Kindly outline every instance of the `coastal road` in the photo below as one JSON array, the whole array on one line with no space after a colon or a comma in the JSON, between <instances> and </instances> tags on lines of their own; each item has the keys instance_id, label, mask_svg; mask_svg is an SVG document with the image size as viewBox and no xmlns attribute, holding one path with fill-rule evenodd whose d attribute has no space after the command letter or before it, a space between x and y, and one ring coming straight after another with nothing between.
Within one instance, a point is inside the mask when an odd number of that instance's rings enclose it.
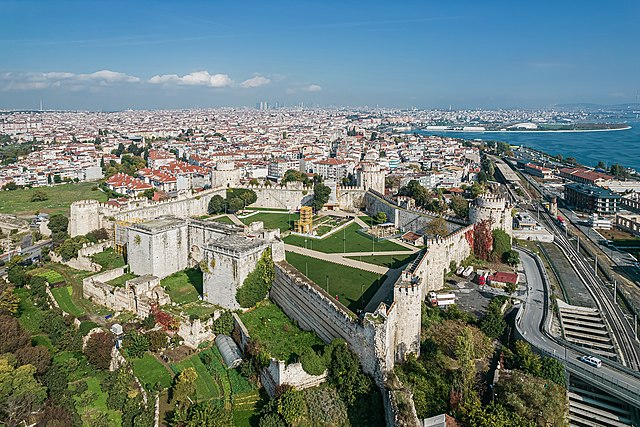
<instances>
[{"instance_id":1,"label":"coastal road","mask_svg":"<svg viewBox=\"0 0 640 427\"><path fill-rule=\"evenodd\" d=\"M589 353L551 336L548 332L548 325L551 314L548 302L547 286L541 272L542 267L528 251L518 250L527 280L527 291L525 295L525 300L516 317L516 327L521 336L534 347L548 356L553 357L563 362L568 372L579 377L585 381L606 391L635 407L640 409L640 374L613 362L603 360L602 368L595 368L580 361L580 357Z\"/></svg>"}]
</instances>

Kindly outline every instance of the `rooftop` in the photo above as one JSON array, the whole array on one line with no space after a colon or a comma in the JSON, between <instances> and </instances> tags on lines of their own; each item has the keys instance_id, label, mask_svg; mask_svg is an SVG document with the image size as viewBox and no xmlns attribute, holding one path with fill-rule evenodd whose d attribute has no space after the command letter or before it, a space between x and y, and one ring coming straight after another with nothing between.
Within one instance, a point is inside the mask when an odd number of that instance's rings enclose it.
<instances>
[{"instance_id":1,"label":"rooftop","mask_svg":"<svg viewBox=\"0 0 640 427\"><path fill-rule=\"evenodd\" d=\"M166 217L161 217L133 225L132 228L155 232L168 228L174 228L186 224L185 220L170 216L164 216Z\"/></svg>"}]
</instances>

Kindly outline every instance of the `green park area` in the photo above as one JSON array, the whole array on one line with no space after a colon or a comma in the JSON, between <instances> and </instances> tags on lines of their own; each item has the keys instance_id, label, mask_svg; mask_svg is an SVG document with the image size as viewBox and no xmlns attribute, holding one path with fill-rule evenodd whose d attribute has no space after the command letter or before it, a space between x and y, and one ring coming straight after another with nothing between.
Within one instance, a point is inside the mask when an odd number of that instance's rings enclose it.
<instances>
[{"instance_id":1,"label":"green park area","mask_svg":"<svg viewBox=\"0 0 640 427\"><path fill-rule=\"evenodd\" d=\"M387 276L374 273L306 256L291 252L286 252L286 260L303 274L333 296L337 295L339 301L355 313L359 309L363 309L376 292Z\"/></svg>"},{"instance_id":2,"label":"green park area","mask_svg":"<svg viewBox=\"0 0 640 427\"><path fill-rule=\"evenodd\" d=\"M264 212L260 212L245 218L239 218L244 224L248 225L253 222L262 221L266 229L279 229L283 232L293 229L295 220L299 219L299 213Z\"/></svg>"},{"instance_id":3,"label":"green park area","mask_svg":"<svg viewBox=\"0 0 640 427\"><path fill-rule=\"evenodd\" d=\"M85 199L95 199L103 202L107 200L108 196L96 188L96 184L91 182L79 182L52 186L27 189L28 188L9 191L0 191L0 214L32 214L37 211L50 214L68 214L69 208L72 202ZM34 192L38 195L34 198ZM38 197L43 194L45 197ZM41 199L46 197L46 201Z\"/></svg>"},{"instance_id":4,"label":"green park area","mask_svg":"<svg viewBox=\"0 0 640 427\"><path fill-rule=\"evenodd\" d=\"M419 252L413 253L407 253L407 255L384 255L352 256L347 258L360 261L393 269L399 268L407 264L416 258Z\"/></svg>"},{"instance_id":5,"label":"green park area","mask_svg":"<svg viewBox=\"0 0 640 427\"><path fill-rule=\"evenodd\" d=\"M201 271L196 268L191 268L173 274L161 280L161 285L163 286L173 302L179 304L187 304L199 301L199 297L203 291L203 276Z\"/></svg>"},{"instance_id":6,"label":"green park area","mask_svg":"<svg viewBox=\"0 0 640 427\"><path fill-rule=\"evenodd\" d=\"M72 298L72 293L73 291L71 286L65 286L61 287L52 288L51 292L59 306L61 310L65 312L73 315L77 317L84 314L84 310L77 305L75 303Z\"/></svg>"},{"instance_id":7,"label":"green park area","mask_svg":"<svg viewBox=\"0 0 640 427\"><path fill-rule=\"evenodd\" d=\"M92 261L98 264L102 267L102 271L105 271L117 268L122 267L126 264L122 255L118 253L112 248L106 248L104 251L96 254L91 257Z\"/></svg>"},{"instance_id":8,"label":"green park area","mask_svg":"<svg viewBox=\"0 0 640 427\"><path fill-rule=\"evenodd\" d=\"M138 276L132 273L126 273L107 282L107 284L108 284L115 287L122 287L125 285L126 281L134 279L138 277Z\"/></svg>"},{"instance_id":9,"label":"green park area","mask_svg":"<svg viewBox=\"0 0 640 427\"><path fill-rule=\"evenodd\" d=\"M240 318L247 328L252 339L258 341L263 348L274 358L288 362L293 361L306 350L314 346L321 346L325 345L314 333L300 330L285 314L279 307L266 299L251 311L240 314Z\"/></svg>"},{"instance_id":10,"label":"green park area","mask_svg":"<svg viewBox=\"0 0 640 427\"><path fill-rule=\"evenodd\" d=\"M186 368L193 368L197 374L197 379L195 383L196 393L196 401L202 401L221 398L223 394L218 385L214 380L201 360L198 354L196 354L176 364L172 365L172 369L176 375Z\"/></svg>"},{"instance_id":11,"label":"green park area","mask_svg":"<svg viewBox=\"0 0 640 427\"><path fill-rule=\"evenodd\" d=\"M225 224L234 225L235 223L227 216L222 216L212 219L212 221L221 223Z\"/></svg>"},{"instance_id":12,"label":"green park area","mask_svg":"<svg viewBox=\"0 0 640 427\"><path fill-rule=\"evenodd\" d=\"M352 224L344 229L322 239L312 239L294 235L287 236L284 240L287 244L303 247L326 253L358 252L405 251L408 249L391 241L377 239L367 234L359 232L360 226L356 224Z\"/></svg>"},{"instance_id":13,"label":"green park area","mask_svg":"<svg viewBox=\"0 0 640 427\"><path fill-rule=\"evenodd\" d=\"M163 388L168 388L171 386L173 379L171 372L159 361L153 356L153 355L146 353L140 358L131 360L134 373L145 387L157 385L158 384Z\"/></svg>"}]
</instances>

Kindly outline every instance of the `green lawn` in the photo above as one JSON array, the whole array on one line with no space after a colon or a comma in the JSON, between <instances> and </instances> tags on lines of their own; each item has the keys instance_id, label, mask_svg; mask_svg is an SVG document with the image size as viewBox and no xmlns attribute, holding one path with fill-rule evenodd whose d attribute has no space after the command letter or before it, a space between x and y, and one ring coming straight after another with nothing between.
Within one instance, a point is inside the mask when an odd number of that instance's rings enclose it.
<instances>
[{"instance_id":1,"label":"green lawn","mask_svg":"<svg viewBox=\"0 0 640 427\"><path fill-rule=\"evenodd\" d=\"M199 301L199 297L203 291L203 278L202 273L199 269L191 268L173 274L161 280L161 284L165 289L169 295L172 301L178 304L187 304Z\"/></svg>"},{"instance_id":2,"label":"green lawn","mask_svg":"<svg viewBox=\"0 0 640 427\"><path fill-rule=\"evenodd\" d=\"M373 237L359 233L360 226L356 224L352 224L347 227L323 239L305 239L304 237L293 235L288 236L284 239L285 243L301 247L304 247L326 253L342 253L346 248L346 252L372 252L374 249L376 252L383 251L405 251L408 249L390 241L376 239L373 243Z\"/></svg>"},{"instance_id":3,"label":"green lawn","mask_svg":"<svg viewBox=\"0 0 640 427\"><path fill-rule=\"evenodd\" d=\"M83 380L87 385L87 389L83 394L94 397L89 400L89 404L87 406L83 400L82 395L74 395L75 405L80 415L91 410L96 410L107 415L111 425L121 425L121 413L107 408L107 400L108 394L102 390L100 379L94 376L91 376ZM70 385L70 388L74 388L74 385ZM82 424L89 426L86 422Z\"/></svg>"},{"instance_id":4,"label":"green lawn","mask_svg":"<svg viewBox=\"0 0 640 427\"><path fill-rule=\"evenodd\" d=\"M136 278L138 276L132 273L126 273L123 275L115 278L107 282L107 284L108 284L115 287L121 287L125 285L126 281Z\"/></svg>"},{"instance_id":5,"label":"green lawn","mask_svg":"<svg viewBox=\"0 0 640 427\"><path fill-rule=\"evenodd\" d=\"M338 300L354 312L363 308L376 292L379 287L385 280L386 276L334 263L286 251L286 260L308 278L327 291L327 275L328 277L328 293L333 296L338 295Z\"/></svg>"},{"instance_id":6,"label":"green lawn","mask_svg":"<svg viewBox=\"0 0 640 427\"><path fill-rule=\"evenodd\" d=\"M222 398L222 393L217 384L211 376L197 354L196 354L172 366L177 375L184 369L189 367L194 368L198 376L196 383L196 399L199 401Z\"/></svg>"},{"instance_id":7,"label":"green lawn","mask_svg":"<svg viewBox=\"0 0 640 427\"><path fill-rule=\"evenodd\" d=\"M295 220L299 219L299 213L273 213L261 212L246 218L239 218L243 223L247 225L253 222L262 221L266 229L274 229L279 228L282 232L287 231L293 228Z\"/></svg>"},{"instance_id":8,"label":"green lawn","mask_svg":"<svg viewBox=\"0 0 640 427\"><path fill-rule=\"evenodd\" d=\"M71 297L72 293L72 289L71 286L66 286L62 287L51 288L51 292L59 306L62 310L77 317L84 314L84 310L76 305Z\"/></svg>"},{"instance_id":9,"label":"green lawn","mask_svg":"<svg viewBox=\"0 0 640 427\"><path fill-rule=\"evenodd\" d=\"M235 225L235 223L227 216L222 216L212 220L212 221L226 224Z\"/></svg>"},{"instance_id":10,"label":"green lawn","mask_svg":"<svg viewBox=\"0 0 640 427\"><path fill-rule=\"evenodd\" d=\"M19 304L19 321L22 327L32 334L36 334L40 332L40 326L43 316L43 311L34 305L28 290L23 288L14 288L14 294L17 295L20 301Z\"/></svg>"},{"instance_id":11,"label":"green lawn","mask_svg":"<svg viewBox=\"0 0 640 427\"><path fill-rule=\"evenodd\" d=\"M377 221L367 215L362 215L364 216L358 216L359 219L371 227L372 226L377 224Z\"/></svg>"},{"instance_id":12,"label":"green lawn","mask_svg":"<svg viewBox=\"0 0 640 427\"><path fill-rule=\"evenodd\" d=\"M38 268L29 272L30 275L36 277L42 277L47 280L49 284L53 285L61 283L65 281L64 277L56 271L44 268Z\"/></svg>"},{"instance_id":13,"label":"green lawn","mask_svg":"<svg viewBox=\"0 0 640 427\"><path fill-rule=\"evenodd\" d=\"M114 269L120 267L122 267L126 264L122 255L115 252L114 248L108 248L101 252L96 254L91 257L92 261L102 266L102 271Z\"/></svg>"},{"instance_id":14,"label":"green lawn","mask_svg":"<svg viewBox=\"0 0 640 427\"><path fill-rule=\"evenodd\" d=\"M160 384L162 388L168 388L171 386L173 379L172 375L161 362L156 359L153 355L146 353L141 359L133 359L133 369L135 374L140 380L143 385L148 386L146 385L152 386L156 384Z\"/></svg>"},{"instance_id":15,"label":"green lawn","mask_svg":"<svg viewBox=\"0 0 640 427\"><path fill-rule=\"evenodd\" d=\"M105 202L109 197L99 190L91 191L97 184L89 182L76 183L59 185L51 187L44 187L28 189L20 189L12 191L0 191L0 214L32 214L36 211L44 212L50 214L68 214L71 203L78 200L89 199L94 199ZM35 191L42 191L47 195L48 199L44 201L30 202L32 196Z\"/></svg>"},{"instance_id":16,"label":"green lawn","mask_svg":"<svg viewBox=\"0 0 640 427\"><path fill-rule=\"evenodd\" d=\"M324 345L323 341L312 332L300 330L285 314L279 307L267 300L254 309L250 311L240 314L241 319L247 328L252 339L259 341L270 354L274 358L288 362L292 362L297 360L297 356L301 355L304 350L313 346L320 346Z\"/></svg>"},{"instance_id":17,"label":"green lawn","mask_svg":"<svg viewBox=\"0 0 640 427\"><path fill-rule=\"evenodd\" d=\"M364 256L358 256L346 257L348 258L372 264L390 268L399 268L404 265L408 263L416 258L419 252L414 253L406 255L386 255Z\"/></svg>"}]
</instances>

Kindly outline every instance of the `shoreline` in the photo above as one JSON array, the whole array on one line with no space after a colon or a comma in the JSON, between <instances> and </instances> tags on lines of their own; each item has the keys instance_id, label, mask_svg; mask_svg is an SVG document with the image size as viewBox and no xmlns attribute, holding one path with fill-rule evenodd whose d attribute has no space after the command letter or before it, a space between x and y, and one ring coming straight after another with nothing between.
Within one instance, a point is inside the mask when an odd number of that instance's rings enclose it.
<instances>
[{"instance_id":1,"label":"shoreline","mask_svg":"<svg viewBox=\"0 0 640 427\"><path fill-rule=\"evenodd\" d=\"M466 133L470 134L477 133L500 133L504 134L519 133L526 133L530 134L541 133L576 133L599 132L622 131L632 129L632 126L627 126L622 128L606 129L595 129L573 130L514 130L510 131L494 130L471 130L439 129L435 130L421 129L417 129L407 132L412 133L416 131L427 132L443 132Z\"/></svg>"}]
</instances>

